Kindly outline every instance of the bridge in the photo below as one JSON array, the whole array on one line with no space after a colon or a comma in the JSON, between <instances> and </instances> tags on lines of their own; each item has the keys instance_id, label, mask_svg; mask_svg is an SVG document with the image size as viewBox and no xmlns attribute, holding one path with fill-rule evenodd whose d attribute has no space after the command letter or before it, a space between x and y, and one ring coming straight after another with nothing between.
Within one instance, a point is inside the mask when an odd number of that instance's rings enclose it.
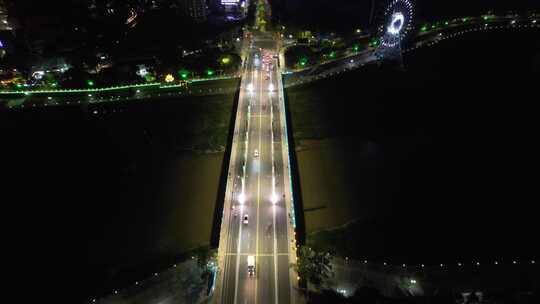
<instances>
[{"instance_id":1,"label":"bridge","mask_svg":"<svg viewBox=\"0 0 540 304\"><path fill-rule=\"evenodd\" d=\"M235 122L234 133L221 227L218 255L218 277L213 299L213 303L296 303L298 295L297 288L297 276L290 265L296 262L295 220L293 192L291 182L291 178L283 86L278 61L279 39L277 34L264 31L264 26L256 28L258 28L244 44L245 63L242 78ZM254 272L248 271L248 257L254 261ZM259 3L259 7L265 7L264 3Z\"/></svg>"}]
</instances>

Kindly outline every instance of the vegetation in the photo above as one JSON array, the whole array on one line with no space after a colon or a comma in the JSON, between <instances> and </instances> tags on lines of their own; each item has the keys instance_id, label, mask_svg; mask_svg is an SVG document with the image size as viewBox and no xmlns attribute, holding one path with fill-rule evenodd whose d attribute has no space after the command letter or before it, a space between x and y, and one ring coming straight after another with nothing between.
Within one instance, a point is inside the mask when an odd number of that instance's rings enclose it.
<instances>
[{"instance_id":1,"label":"vegetation","mask_svg":"<svg viewBox=\"0 0 540 304\"><path fill-rule=\"evenodd\" d=\"M305 283L312 284L316 289L320 289L323 283L333 275L331 263L331 255L327 252L317 252L306 246L301 246L298 251L298 258L297 263L292 265L292 266L299 276ZM308 286L308 295L309 293L309 284Z\"/></svg>"}]
</instances>

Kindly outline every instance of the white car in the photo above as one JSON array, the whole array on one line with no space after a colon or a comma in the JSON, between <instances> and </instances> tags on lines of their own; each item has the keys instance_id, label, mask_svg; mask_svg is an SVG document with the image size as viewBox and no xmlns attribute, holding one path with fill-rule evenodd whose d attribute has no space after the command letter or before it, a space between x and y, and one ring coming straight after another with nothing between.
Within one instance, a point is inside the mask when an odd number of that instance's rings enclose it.
<instances>
[{"instance_id":1,"label":"white car","mask_svg":"<svg viewBox=\"0 0 540 304\"><path fill-rule=\"evenodd\" d=\"M256 148L254 152L254 157L257 158L259 157L259 152Z\"/></svg>"},{"instance_id":2,"label":"white car","mask_svg":"<svg viewBox=\"0 0 540 304\"><path fill-rule=\"evenodd\" d=\"M250 276L254 276L255 274L255 256L251 255L249 255L247 259L248 271L248 275Z\"/></svg>"},{"instance_id":3,"label":"white car","mask_svg":"<svg viewBox=\"0 0 540 304\"><path fill-rule=\"evenodd\" d=\"M248 214L246 213L243 218L243 224L246 224L247 226L248 222Z\"/></svg>"}]
</instances>

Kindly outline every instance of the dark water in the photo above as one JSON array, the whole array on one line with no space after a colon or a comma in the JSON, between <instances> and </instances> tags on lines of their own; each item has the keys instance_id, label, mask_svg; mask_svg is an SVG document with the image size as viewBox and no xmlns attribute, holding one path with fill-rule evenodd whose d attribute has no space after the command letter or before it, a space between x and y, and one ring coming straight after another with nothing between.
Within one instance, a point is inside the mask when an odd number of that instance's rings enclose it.
<instances>
[{"instance_id":1,"label":"dark water","mask_svg":"<svg viewBox=\"0 0 540 304\"><path fill-rule=\"evenodd\" d=\"M427 263L453 262L458 260L532 258L539 256L535 241L539 227L535 210L539 196L535 186L538 180L535 173L539 168L537 136L538 120L535 112L540 72L540 36L538 31L509 31L504 32L476 34L411 53L405 56L406 72L374 67L308 87L291 90L306 91L306 98L313 103L314 123L325 137L348 137L353 139L343 160L350 165L346 186L359 195L358 203L372 214L370 220L355 226L337 240L350 256L360 256L404 262Z\"/></svg>"},{"instance_id":2,"label":"dark water","mask_svg":"<svg viewBox=\"0 0 540 304\"><path fill-rule=\"evenodd\" d=\"M166 198L164 187L174 174L168 169L180 152L177 148L197 142L202 135L207 141L213 134L226 133L233 96L226 96L152 102L124 105L109 104L86 107L57 107L0 113L0 132L2 168L2 222L5 234L3 242L12 267L16 269L12 280L33 291L32 296L68 303L79 303L150 276L154 272L171 265L182 257L179 251L164 246L161 240L169 237L163 231L169 214L189 203L179 189L175 198Z\"/></svg>"}]
</instances>

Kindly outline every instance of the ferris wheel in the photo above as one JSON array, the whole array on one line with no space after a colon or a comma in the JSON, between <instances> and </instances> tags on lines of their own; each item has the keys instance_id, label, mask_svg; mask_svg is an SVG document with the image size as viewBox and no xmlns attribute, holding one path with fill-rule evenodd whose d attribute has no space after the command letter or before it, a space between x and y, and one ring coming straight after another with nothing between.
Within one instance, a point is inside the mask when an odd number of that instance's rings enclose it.
<instances>
[{"instance_id":1,"label":"ferris wheel","mask_svg":"<svg viewBox=\"0 0 540 304\"><path fill-rule=\"evenodd\" d=\"M398 46L411 30L413 26L414 9L411 0L392 0L385 8L382 20L383 21L378 30L381 44L386 47L394 47Z\"/></svg>"}]
</instances>

